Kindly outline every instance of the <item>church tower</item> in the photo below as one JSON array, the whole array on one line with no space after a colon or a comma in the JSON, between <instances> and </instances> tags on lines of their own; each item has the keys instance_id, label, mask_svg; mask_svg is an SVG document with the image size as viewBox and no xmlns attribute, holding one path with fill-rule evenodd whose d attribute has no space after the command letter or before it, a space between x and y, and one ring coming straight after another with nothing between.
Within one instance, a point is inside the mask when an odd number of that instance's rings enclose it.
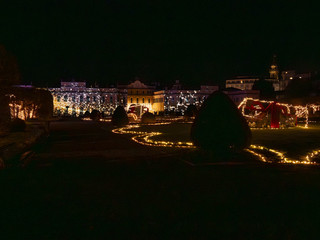
<instances>
[{"instance_id":1,"label":"church tower","mask_svg":"<svg viewBox=\"0 0 320 240\"><path fill-rule=\"evenodd\" d=\"M273 55L273 60L269 70L270 78L274 79L279 80L279 72L276 59L276 55Z\"/></svg>"}]
</instances>

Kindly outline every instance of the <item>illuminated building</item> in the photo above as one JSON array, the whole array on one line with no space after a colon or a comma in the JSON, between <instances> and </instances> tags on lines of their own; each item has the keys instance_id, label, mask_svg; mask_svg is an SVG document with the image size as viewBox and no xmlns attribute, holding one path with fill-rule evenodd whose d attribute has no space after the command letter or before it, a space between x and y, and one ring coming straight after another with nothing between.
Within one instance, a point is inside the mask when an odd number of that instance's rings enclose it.
<instances>
[{"instance_id":1,"label":"illuminated building","mask_svg":"<svg viewBox=\"0 0 320 240\"><path fill-rule=\"evenodd\" d=\"M96 87L92 88L86 88L86 82L61 82L61 88L49 88L48 90L52 93L53 97L54 105L54 115L67 115L78 116L83 115L86 111L90 112L93 110L97 110L104 114L108 115L112 114L116 107L120 105L125 106L127 101L127 89L107 88L100 88Z\"/></svg>"},{"instance_id":2,"label":"illuminated building","mask_svg":"<svg viewBox=\"0 0 320 240\"><path fill-rule=\"evenodd\" d=\"M180 112L183 114L189 105L201 106L204 100L213 92L218 90L218 86L206 86L202 85L199 90L182 90L177 83L169 90L165 90L154 92L154 102L153 107L155 112L164 112L162 111L168 112L172 111L173 112Z\"/></svg>"},{"instance_id":3,"label":"illuminated building","mask_svg":"<svg viewBox=\"0 0 320 240\"><path fill-rule=\"evenodd\" d=\"M227 88L223 90L224 93L228 95L233 102L238 106L245 98L248 98L259 99L260 95L260 91L258 90L241 90L234 88Z\"/></svg>"},{"instance_id":4,"label":"illuminated building","mask_svg":"<svg viewBox=\"0 0 320 240\"><path fill-rule=\"evenodd\" d=\"M156 91L154 86L149 86L137 80L129 85L120 85L116 88L110 88L86 87L86 82L61 82L61 88L48 88L53 95L54 107L54 115L63 115L80 116L88 111L89 113L93 110L97 110L106 115L111 115L117 106L121 105L125 107L128 112L133 113L138 117L147 111L158 114L162 112L168 113L171 112L178 112L183 114L190 104L199 107L210 94L218 90L218 86L201 85L200 89L192 90L183 89L177 80L171 89ZM247 97L254 98L259 98L259 91L255 90L248 90L242 91L235 88L233 92L228 89L223 91L237 104Z\"/></svg>"},{"instance_id":5,"label":"illuminated building","mask_svg":"<svg viewBox=\"0 0 320 240\"><path fill-rule=\"evenodd\" d=\"M236 88L242 90L252 90L252 88L255 82L259 80L259 76L237 76L233 78L226 80L226 88ZM278 67L276 63L276 57L274 54L272 63L269 70L269 78L263 78L267 81L272 82L275 91L281 91L280 87L279 72Z\"/></svg>"},{"instance_id":6,"label":"illuminated building","mask_svg":"<svg viewBox=\"0 0 320 240\"><path fill-rule=\"evenodd\" d=\"M131 109L136 112L138 116L141 116L144 111L147 111L154 112L153 105L153 95L155 88L154 86L150 86L143 84L141 81L137 80L136 81L128 85L127 86L127 110Z\"/></svg>"}]
</instances>

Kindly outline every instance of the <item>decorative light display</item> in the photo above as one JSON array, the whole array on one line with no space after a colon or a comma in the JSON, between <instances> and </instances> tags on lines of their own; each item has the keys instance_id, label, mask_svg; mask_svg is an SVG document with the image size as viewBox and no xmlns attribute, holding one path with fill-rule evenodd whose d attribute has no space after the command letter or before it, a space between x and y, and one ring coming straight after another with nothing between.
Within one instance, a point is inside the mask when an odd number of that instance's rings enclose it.
<instances>
[{"instance_id":1,"label":"decorative light display","mask_svg":"<svg viewBox=\"0 0 320 240\"><path fill-rule=\"evenodd\" d=\"M195 90L185 91L187 90L180 90L176 91L169 91L165 94L164 109L166 111L172 111L184 113L188 107L188 106L192 104L198 107L200 107L208 94L204 95L201 91Z\"/></svg>"},{"instance_id":2,"label":"decorative light display","mask_svg":"<svg viewBox=\"0 0 320 240\"><path fill-rule=\"evenodd\" d=\"M309 121L308 122L310 110L313 113L320 110L320 105L310 104L305 106L288 104L271 101L262 100L249 98L244 98L242 102L240 103L238 107L241 111L244 117L246 117L249 121L254 120L261 119L266 116L267 112L271 114L271 128L279 128L279 118L280 114L290 118L291 121L297 118L306 118L305 127L308 127ZM249 110L251 114L246 114L245 110ZM266 107L262 104L267 104L267 107Z\"/></svg>"},{"instance_id":3,"label":"decorative light display","mask_svg":"<svg viewBox=\"0 0 320 240\"><path fill-rule=\"evenodd\" d=\"M310 153L305 156L306 161L310 161L314 158L318 157L319 159L320 155L320 149L316 150L314 150Z\"/></svg>"},{"instance_id":4,"label":"decorative light display","mask_svg":"<svg viewBox=\"0 0 320 240\"><path fill-rule=\"evenodd\" d=\"M17 100L15 95L11 94L9 95L10 99L9 105L10 111L10 115L12 119L15 118L19 118L23 120L31 119L36 117L36 114L38 110L38 105L30 101L24 100Z\"/></svg>"},{"instance_id":5,"label":"decorative light display","mask_svg":"<svg viewBox=\"0 0 320 240\"><path fill-rule=\"evenodd\" d=\"M320 149L312 152L300 160L291 159L285 156L285 154L277 150L269 148L262 146L254 145L250 145L250 147L246 149L246 151L258 157L259 160L266 163L294 164L313 165L319 165L316 161L310 161L317 156L320 156ZM135 135L131 139L139 144L148 146L167 147L183 148L196 149L192 142L177 142L154 140L150 138L161 135L161 132L150 132L136 131L132 129L141 127L141 125L130 125L125 127L119 128L112 130L113 133L122 134L130 134ZM150 125L158 125L171 124L169 123L158 123L154 124L147 124Z\"/></svg>"},{"instance_id":6,"label":"decorative light display","mask_svg":"<svg viewBox=\"0 0 320 240\"><path fill-rule=\"evenodd\" d=\"M195 147L192 142L181 142L161 141L156 141L149 138L159 135L163 134L159 132L148 132L134 131L130 129L132 129L141 127L141 125L129 125L129 126L112 130L112 132L119 134L131 134L136 135L131 138L131 139L136 142L140 144L150 146L167 147L188 148L195 148ZM147 124L150 125L162 125L171 124L169 123L157 123L153 124Z\"/></svg>"},{"instance_id":7,"label":"decorative light display","mask_svg":"<svg viewBox=\"0 0 320 240\"><path fill-rule=\"evenodd\" d=\"M126 90L122 90L114 88L86 88L84 84L84 86L80 86L81 82L70 82L71 86L58 88L52 88L48 90L53 94L54 114L57 115L72 115L76 116L83 115L86 111L90 112L93 110L97 110L106 114L106 115L110 115L113 113L117 106L126 104Z\"/></svg>"},{"instance_id":8,"label":"decorative light display","mask_svg":"<svg viewBox=\"0 0 320 240\"><path fill-rule=\"evenodd\" d=\"M271 163L277 162L276 163L289 164L293 164L314 165L318 165L318 163L314 161L311 161L312 158L319 153L320 153L320 151L314 151L310 154L309 154L301 160L296 160L287 158L284 153L281 152L274 149L268 148L263 146L251 145L247 150L246 148L247 151L253 154L258 157L261 161ZM269 157L265 156L269 154ZM273 159L273 161L271 160L269 159Z\"/></svg>"}]
</instances>

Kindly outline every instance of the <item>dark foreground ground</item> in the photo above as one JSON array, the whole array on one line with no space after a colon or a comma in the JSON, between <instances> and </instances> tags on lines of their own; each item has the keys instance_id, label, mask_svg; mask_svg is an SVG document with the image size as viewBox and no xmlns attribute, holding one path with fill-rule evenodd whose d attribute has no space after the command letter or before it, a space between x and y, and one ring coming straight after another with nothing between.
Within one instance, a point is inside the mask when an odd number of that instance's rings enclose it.
<instances>
[{"instance_id":1,"label":"dark foreground ground","mask_svg":"<svg viewBox=\"0 0 320 240\"><path fill-rule=\"evenodd\" d=\"M6 169L0 172L0 239L175 239L179 238L188 239L319 239L320 227L320 169L316 167L265 165L257 163L233 164L223 164L193 167L185 163L183 155L176 156L166 150L141 146L129 140L126 136L112 134L106 124L89 122L58 122L52 124L52 133L48 139L34 148L34 153L22 169Z\"/></svg>"}]
</instances>

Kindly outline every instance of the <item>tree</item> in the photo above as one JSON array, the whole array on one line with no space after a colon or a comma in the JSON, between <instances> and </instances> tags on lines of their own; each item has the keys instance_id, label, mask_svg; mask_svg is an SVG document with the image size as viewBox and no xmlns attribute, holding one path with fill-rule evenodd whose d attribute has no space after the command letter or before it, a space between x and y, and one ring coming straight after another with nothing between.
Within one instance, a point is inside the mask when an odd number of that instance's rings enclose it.
<instances>
[{"instance_id":1,"label":"tree","mask_svg":"<svg viewBox=\"0 0 320 240\"><path fill-rule=\"evenodd\" d=\"M150 123L155 123L156 121L154 114L153 114L149 112L145 112L142 116L141 119L141 123L145 123L143 124Z\"/></svg>"},{"instance_id":2,"label":"tree","mask_svg":"<svg viewBox=\"0 0 320 240\"><path fill-rule=\"evenodd\" d=\"M9 98L10 97L6 96L5 91L1 91L0 89L0 133L4 131L7 131L9 127L10 121L10 113L9 102Z\"/></svg>"},{"instance_id":3,"label":"tree","mask_svg":"<svg viewBox=\"0 0 320 240\"><path fill-rule=\"evenodd\" d=\"M239 111L237 107L227 95L220 91L216 91L207 98L203 104L191 128L191 137L195 145L205 150L208 150L217 153L227 152L241 150L249 146L251 141L251 131L245 119Z\"/></svg>"},{"instance_id":4,"label":"tree","mask_svg":"<svg viewBox=\"0 0 320 240\"><path fill-rule=\"evenodd\" d=\"M37 96L36 100L36 104L38 105L37 117L40 119L44 119L46 120L51 118L53 113L53 99L52 95L49 91L42 89L36 89L35 91L35 95Z\"/></svg>"},{"instance_id":5,"label":"tree","mask_svg":"<svg viewBox=\"0 0 320 240\"><path fill-rule=\"evenodd\" d=\"M4 46L0 44L0 86L11 86L17 84L19 84L20 80L20 75L17 62L14 56L7 52Z\"/></svg>"},{"instance_id":6,"label":"tree","mask_svg":"<svg viewBox=\"0 0 320 240\"><path fill-rule=\"evenodd\" d=\"M90 118L93 120L98 121L101 117L101 113L97 110L92 110L91 115L90 113Z\"/></svg>"},{"instance_id":7,"label":"tree","mask_svg":"<svg viewBox=\"0 0 320 240\"><path fill-rule=\"evenodd\" d=\"M129 120L127 114L122 106L118 106L114 112L112 116L112 124L116 126L124 126L128 124L129 122Z\"/></svg>"},{"instance_id":8,"label":"tree","mask_svg":"<svg viewBox=\"0 0 320 240\"><path fill-rule=\"evenodd\" d=\"M273 85L274 84L270 81L264 80L266 79L262 77L258 79L260 80L254 82L252 89L255 90L259 90L260 92L260 98L263 99L274 99L275 97L275 93Z\"/></svg>"},{"instance_id":9,"label":"tree","mask_svg":"<svg viewBox=\"0 0 320 240\"><path fill-rule=\"evenodd\" d=\"M295 79L291 80L285 90L285 96L288 98L302 98L306 97L310 95L313 89L312 87L312 83L309 79L305 79L293 78Z\"/></svg>"},{"instance_id":10,"label":"tree","mask_svg":"<svg viewBox=\"0 0 320 240\"><path fill-rule=\"evenodd\" d=\"M196 106L192 104L188 106L184 114L186 118L187 117L188 118L195 117L198 111Z\"/></svg>"}]
</instances>

